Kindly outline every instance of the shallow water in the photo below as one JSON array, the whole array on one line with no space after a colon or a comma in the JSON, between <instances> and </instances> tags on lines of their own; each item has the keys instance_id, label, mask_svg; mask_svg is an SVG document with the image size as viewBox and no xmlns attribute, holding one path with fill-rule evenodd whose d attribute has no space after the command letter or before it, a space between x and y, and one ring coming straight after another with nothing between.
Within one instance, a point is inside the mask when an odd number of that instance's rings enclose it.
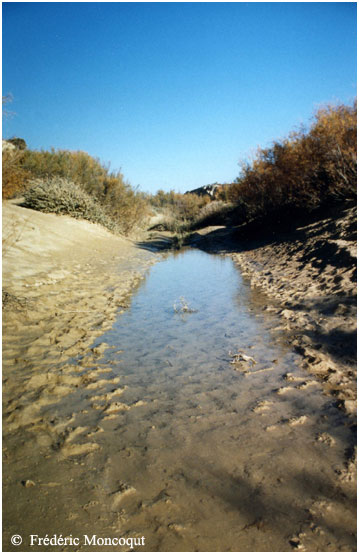
<instances>
[{"instance_id":1,"label":"shallow water","mask_svg":"<svg viewBox=\"0 0 359 554\"><path fill-rule=\"evenodd\" d=\"M298 367L296 355L290 350L282 333L273 331L278 324L276 317L263 310L264 299L254 294L229 257L212 256L196 250L188 250L170 256L152 269L149 276L132 301L129 310L121 315L111 330L99 340L113 347L106 351L104 361L112 364L113 373L121 376L121 387L126 386L120 401L132 409L110 412L109 422L115 424L111 450L117 454L107 464L112 479L116 474L124 486L135 490L120 502L128 527L146 537L147 548L151 550L285 550L302 545L315 549L331 549L332 534L342 542L348 539L343 521L326 521L322 514L314 525L317 504L321 502L323 514L333 498L335 470L342 465L350 433L343 418L315 380ZM238 350L254 359L232 364L233 356ZM182 305L188 306L191 311L181 312Z\"/></svg>"},{"instance_id":2,"label":"shallow water","mask_svg":"<svg viewBox=\"0 0 359 554\"><path fill-rule=\"evenodd\" d=\"M47 375L32 375L39 381L40 391L27 399L31 411L34 402L41 403L42 415L25 432L19 430L8 442L8 452L20 452L13 459L13 477L6 495L17 498L5 514L6 546L14 533L62 534L66 536L145 537L145 545L135 549L144 551L355 551L353 524L355 501L346 485L343 470L352 435L346 419L314 378L301 369L276 316L266 305L267 299L252 290L230 258L189 249L167 256L153 267L132 298L127 309L121 309L111 330L97 339L89 353L52 368ZM113 551L130 549L99 545L92 547L81 545L78 550ZM30 478L37 486L19 487L17 481ZM23 551L34 550L24 543ZM57 383L52 393L49 383ZM73 551L68 546L57 550Z\"/></svg>"}]
</instances>

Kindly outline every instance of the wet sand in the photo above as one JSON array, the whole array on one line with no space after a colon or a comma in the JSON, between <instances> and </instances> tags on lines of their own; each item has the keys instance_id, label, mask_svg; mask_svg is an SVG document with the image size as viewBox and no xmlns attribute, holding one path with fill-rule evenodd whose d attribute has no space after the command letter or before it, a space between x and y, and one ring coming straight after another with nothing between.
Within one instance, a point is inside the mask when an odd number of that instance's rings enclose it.
<instances>
[{"instance_id":1,"label":"wet sand","mask_svg":"<svg viewBox=\"0 0 359 554\"><path fill-rule=\"evenodd\" d=\"M234 258L241 268L242 274L250 279L252 287L262 290L274 303L269 309L280 315L283 321L282 328L290 333L292 343L296 350L303 358L303 367L319 378L325 391L337 399L339 406L355 420L357 407L356 396L356 337L357 329L356 296L356 256L357 252L356 229L356 208L350 208L330 218L325 218L299 228L291 234L279 236L273 243L263 246L253 245L244 252L234 254Z\"/></svg>"},{"instance_id":2,"label":"wet sand","mask_svg":"<svg viewBox=\"0 0 359 554\"><path fill-rule=\"evenodd\" d=\"M99 368L92 376L89 370L84 376L77 365L73 372L69 363L73 357L83 356L84 363L94 368L106 345L90 349L96 339L112 326L118 312L127 308L132 294L150 267L158 259L156 254L137 248L135 242L113 235L100 226L62 216L31 211L8 202L3 205L3 434L4 550L9 550L9 537L16 532L16 522L22 522L25 511L32 511L29 532L39 529L41 519L52 505L40 500L50 495L65 506L74 493L74 477L61 489L59 481L58 468L51 455L67 437L69 441L61 453L64 459L77 455L84 455L97 449L98 445L90 437L87 443L76 446L71 443L79 430L78 425L70 433L71 416L55 415L56 403L67 398L70 405L73 393L81 389L93 391L101 379L111 383L107 369ZM43 480L36 510L31 498L42 474ZM37 479L30 478L36 473Z\"/></svg>"},{"instance_id":3,"label":"wet sand","mask_svg":"<svg viewBox=\"0 0 359 554\"><path fill-rule=\"evenodd\" d=\"M357 407L356 396L357 277L356 266L357 260L356 207L340 207L329 210L327 216L313 217L313 221L286 233L276 232L259 233L257 228L254 239L250 238L251 232L237 228L211 227L192 234L190 244L206 251L230 255L240 268L242 275L248 279L252 288L264 293L267 299L267 310L280 316L282 320L281 328L289 335L294 348L302 356L304 369L320 378L324 391L336 398L340 407L355 420Z\"/></svg>"}]
</instances>

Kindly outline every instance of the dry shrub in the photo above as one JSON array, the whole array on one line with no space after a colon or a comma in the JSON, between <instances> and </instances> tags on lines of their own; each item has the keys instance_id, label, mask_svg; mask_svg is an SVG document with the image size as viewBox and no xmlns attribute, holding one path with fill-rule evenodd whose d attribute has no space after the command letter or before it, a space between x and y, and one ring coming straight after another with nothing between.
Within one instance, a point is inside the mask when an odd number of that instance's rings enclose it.
<instances>
[{"instance_id":1,"label":"dry shrub","mask_svg":"<svg viewBox=\"0 0 359 554\"><path fill-rule=\"evenodd\" d=\"M177 207L179 214L181 218L190 222L194 220L199 214L201 210L210 203L210 198L207 196L199 196L192 194L184 194L178 199L178 203Z\"/></svg>"},{"instance_id":2,"label":"dry shrub","mask_svg":"<svg viewBox=\"0 0 359 554\"><path fill-rule=\"evenodd\" d=\"M134 228L140 226L147 213L147 202L143 194L132 188L130 184L125 181L121 172L112 172L97 159L84 152L79 151L73 152L65 150L55 150L49 151L26 151L24 159L24 167L31 173L32 177L46 180L56 177L64 179L75 184L92 198L93 202L97 204L110 219L116 221L116 227L125 234L129 234Z\"/></svg>"},{"instance_id":3,"label":"dry shrub","mask_svg":"<svg viewBox=\"0 0 359 554\"><path fill-rule=\"evenodd\" d=\"M30 174L23 166L23 160L24 156L23 151L17 150L4 149L2 153L2 195L3 199L10 199L23 192Z\"/></svg>"},{"instance_id":4,"label":"dry shrub","mask_svg":"<svg viewBox=\"0 0 359 554\"><path fill-rule=\"evenodd\" d=\"M33 178L45 178L49 176L53 177L58 176L81 185L87 192L96 196L100 195L103 191L105 178L108 176L108 169L103 166L98 159L95 159L85 152L79 151L74 152L66 150L59 150L51 149L51 151L38 151L26 150L24 157L24 166L31 174Z\"/></svg>"},{"instance_id":5,"label":"dry shrub","mask_svg":"<svg viewBox=\"0 0 359 554\"><path fill-rule=\"evenodd\" d=\"M356 196L357 174L357 111L355 102L354 107L347 107L343 105L332 107L324 108L318 111L315 117L315 122L309 134L308 139L311 145L318 145L319 157L322 166L326 175L327 184L329 185L331 194L338 196Z\"/></svg>"},{"instance_id":6,"label":"dry shrub","mask_svg":"<svg viewBox=\"0 0 359 554\"><path fill-rule=\"evenodd\" d=\"M160 189L150 200L152 205L158 208L167 215L166 221L164 224L165 228L170 231L177 232L182 229L190 227L199 215L202 209L211 202L209 196L199 196L195 194L186 194L176 193L172 190L167 193Z\"/></svg>"},{"instance_id":7,"label":"dry shrub","mask_svg":"<svg viewBox=\"0 0 359 554\"><path fill-rule=\"evenodd\" d=\"M318 111L315 115L313 124L308 131L304 129L293 133L283 141L275 141L271 147L266 149L259 149L252 164L245 163L241 164L241 175L228 191L229 200L237 204L245 220L267 215L275 211L291 208L300 209L313 209L329 201L340 199L354 199L356 195L356 103L353 107L343 106L329 106Z\"/></svg>"},{"instance_id":8,"label":"dry shrub","mask_svg":"<svg viewBox=\"0 0 359 554\"><path fill-rule=\"evenodd\" d=\"M149 212L149 205L145 196L136 189L132 188L129 183L124 182L122 175L116 175L108 176L104 182L104 190L100 200L106 210L117 222L124 234L128 234L133 230L142 226Z\"/></svg>"},{"instance_id":9,"label":"dry shrub","mask_svg":"<svg viewBox=\"0 0 359 554\"><path fill-rule=\"evenodd\" d=\"M76 184L60 177L51 177L53 178L32 180L30 183L30 188L25 192L23 206L29 208L47 213L65 214L75 218L82 219L101 224L112 231L116 229L116 224L93 199Z\"/></svg>"},{"instance_id":10,"label":"dry shrub","mask_svg":"<svg viewBox=\"0 0 359 554\"><path fill-rule=\"evenodd\" d=\"M235 208L231 203L220 200L215 200L202 207L197 216L194 220L191 226L191 229L199 228L204 227L210 225L223 224L227 214L231 212Z\"/></svg>"}]
</instances>

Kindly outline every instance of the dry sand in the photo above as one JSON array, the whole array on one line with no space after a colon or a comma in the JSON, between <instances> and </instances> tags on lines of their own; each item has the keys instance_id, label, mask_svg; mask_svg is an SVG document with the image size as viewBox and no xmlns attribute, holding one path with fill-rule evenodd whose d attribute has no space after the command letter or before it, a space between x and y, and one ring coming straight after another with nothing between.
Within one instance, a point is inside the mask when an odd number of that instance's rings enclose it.
<instances>
[{"instance_id":1,"label":"dry sand","mask_svg":"<svg viewBox=\"0 0 359 554\"><path fill-rule=\"evenodd\" d=\"M34 420L33 412L37 408L31 407L31 417L26 416L27 411L20 399L18 376L25 382L26 389L38 389L41 385L37 380L45 380L48 386L52 376L48 373L50 365L59 365L73 356L87 355L95 339L111 327L119 309L127 307L131 293L143 277L147 269L158 259L155 254L138 248L134 242L112 234L100 226L68 217L42 213L25 209L7 202L3 208L3 364L5 424L11 422L12 429L19 424L31 424ZM67 380L57 378L52 394L75 385ZM101 346L91 350L94 356L101 354Z\"/></svg>"},{"instance_id":2,"label":"dry sand","mask_svg":"<svg viewBox=\"0 0 359 554\"><path fill-rule=\"evenodd\" d=\"M13 373L49 368L49 364L60 363L71 357L86 353L96 337L111 327L119 308L128 306L130 294L139 282L150 265L156 261L156 255L137 247L135 243L124 238L115 236L100 226L68 217L42 213L22 208L7 202L3 208L3 285L4 323L3 373L6 380L5 399L10 392Z\"/></svg>"}]
</instances>

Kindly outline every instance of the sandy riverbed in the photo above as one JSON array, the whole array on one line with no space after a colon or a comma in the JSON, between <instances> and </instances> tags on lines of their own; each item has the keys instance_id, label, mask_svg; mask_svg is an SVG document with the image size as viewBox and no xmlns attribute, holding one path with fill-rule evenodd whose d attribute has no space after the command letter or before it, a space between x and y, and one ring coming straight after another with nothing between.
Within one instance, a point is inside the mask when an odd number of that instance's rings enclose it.
<instances>
[{"instance_id":1,"label":"sandy riverbed","mask_svg":"<svg viewBox=\"0 0 359 554\"><path fill-rule=\"evenodd\" d=\"M110 328L119 309L128 305L130 294L143 277L146 271L157 259L156 255L136 247L135 243L124 238L115 236L100 226L66 217L32 211L9 203L3 209L3 362L5 431L34 423L41 405L41 393L35 406L25 406L21 394L38 393L40 384L38 380L45 379L47 394L52 378L49 368L53 365L59 365L73 356L88 355L95 338ZM51 394L53 399L75 385L70 380L53 376L55 380L51 385ZM100 346L91 354L98 355L102 352ZM22 383L17 379L21 375Z\"/></svg>"},{"instance_id":2,"label":"sandy riverbed","mask_svg":"<svg viewBox=\"0 0 359 554\"><path fill-rule=\"evenodd\" d=\"M3 208L3 260L4 348L3 352L4 374L6 380L5 395L10 394L12 376L15 370L26 367L30 371L48 367L49 363L60 363L70 357L87 352L94 339L110 327L119 308L127 306L129 296L148 268L157 260L156 255L138 248L134 242L112 234L100 226L68 217L36 212L8 203Z\"/></svg>"},{"instance_id":3,"label":"sandy riverbed","mask_svg":"<svg viewBox=\"0 0 359 554\"><path fill-rule=\"evenodd\" d=\"M138 529L146 527L148 510L141 511L144 521L134 529L126 518L131 512L136 521L139 507L130 476L145 474L145 451L140 448L137 458L132 447L119 451L104 439L118 433L118 415L145 409L140 399L126 405L121 397L127 386L102 356L107 346L95 340L111 328L117 313L131 302L131 293L158 256L123 238L115 237L101 227L67 218L30 211L8 203L3 210L3 287L5 291L3 316L4 486L4 550L11 550L10 537L21 530L24 536L35 532L42 536L49 532L78 535L85 533L90 535L99 528L110 537L120 528L126 536L135 536ZM239 252L227 241L225 233L218 249L232 255L254 288L259 287L267 294L266 311L281 315L281 327L302 358L305 369L319 377L327 393L334 396L348 415L348 427L352 426L355 412L355 355L352 348L355 320L353 255L355 250L353 231L355 212L350 210L333 220L323 220L298 230L296 236L262 245L249 244ZM352 450L346 454L347 464L333 480L331 504L316 505L315 521L339 520L345 532L340 540L341 550L352 549L348 541L353 517L335 503L339 493L348 500L355 496L354 459ZM170 498L163 494L150 505L155 521L169 511ZM293 539L292 550L311 550L307 532ZM177 537L173 544L176 551L183 529L169 527L165 529L168 542L168 528ZM129 457L128 469L118 481L118 465ZM64 514L59 513L58 506L65 507ZM250 527L256 535L262 530ZM165 504L157 514L159 503Z\"/></svg>"},{"instance_id":4,"label":"sandy riverbed","mask_svg":"<svg viewBox=\"0 0 359 554\"><path fill-rule=\"evenodd\" d=\"M280 316L282 323L277 329L283 330L292 346L301 356L303 369L319 378L325 392L336 399L337 406L348 415L348 423L353 429L353 445L356 439L357 390L356 386L357 372L356 347L357 329L357 312L356 307L357 293L357 237L356 233L357 219L355 207L338 206L332 208L320 216L312 217L310 221L290 232L271 232L250 238L247 232L220 227L207 228L191 236L191 244L207 251L230 255L239 266L243 276L249 280L252 288L264 293L269 302L263 308ZM356 447L348 451L347 475L351 481L356 478Z\"/></svg>"}]
</instances>

